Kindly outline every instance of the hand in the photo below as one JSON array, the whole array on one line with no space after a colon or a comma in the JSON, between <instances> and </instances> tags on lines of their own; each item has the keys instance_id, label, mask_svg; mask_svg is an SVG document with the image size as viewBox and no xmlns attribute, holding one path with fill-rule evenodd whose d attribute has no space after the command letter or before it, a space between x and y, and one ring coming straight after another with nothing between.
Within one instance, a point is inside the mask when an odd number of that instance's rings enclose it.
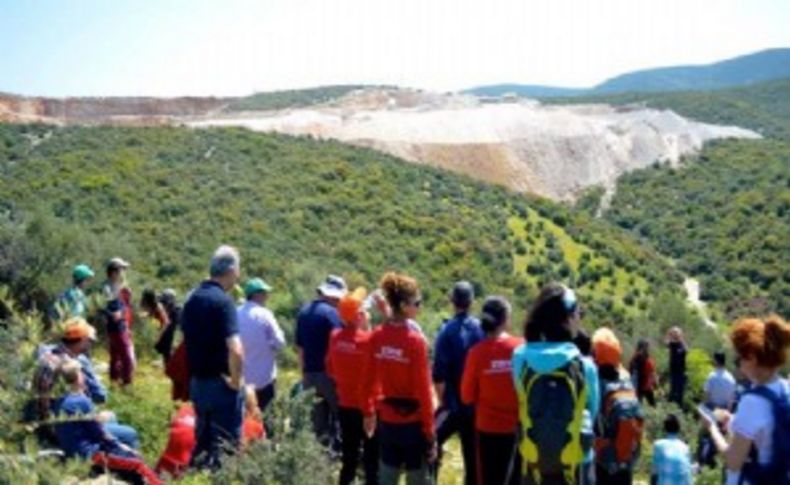
<instances>
[{"instance_id":1,"label":"hand","mask_svg":"<svg viewBox=\"0 0 790 485\"><path fill-rule=\"evenodd\" d=\"M224 379L226 383L231 389L235 391L239 391L241 389L242 385L241 379L235 382L234 381L231 377L227 376L223 376Z\"/></svg>"},{"instance_id":2,"label":"hand","mask_svg":"<svg viewBox=\"0 0 790 485\"><path fill-rule=\"evenodd\" d=\"M365 416L363 422L363 427L366 435L369 439L374 435L376 428L377 423L377 419L375 414L369 416Z\"/></svg>"}]
</instances>

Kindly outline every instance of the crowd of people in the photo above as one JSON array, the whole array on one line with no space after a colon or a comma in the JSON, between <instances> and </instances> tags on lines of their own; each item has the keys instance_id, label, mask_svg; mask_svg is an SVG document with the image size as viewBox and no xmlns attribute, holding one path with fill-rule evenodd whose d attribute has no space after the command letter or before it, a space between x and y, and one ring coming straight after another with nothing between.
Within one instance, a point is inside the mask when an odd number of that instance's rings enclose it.
<instances>
[{"instance_id":1,"label":"crowd of people","mask_svg":"<svg viewBox=\"0 0 790 485\"><path fill-rule=\"evenodd\" d=\"M612 330L602 326L589 335L581 325L581 303L573 290L556 282L543 287L531 307L523 327L514 332L511 304L502 296L488 296L474 315L475 289L468 281L456 282L447 296L455 314L443 323L432 349L417 320L423 303L419 283L408 275L392 272L383 275L376 290L348 289L343 277L330 275L317 287L315 299L304 305L296 316L295 339L302 392L313 393L312 423L316 439L341 460L339 483L396 484L405 476L407 484L436 484L445 442L456 433L460 439L466 484L631 484L647 424L643 405L654 406L660 398L657 366L648 340L638 340L634 354L626 364L621 343ZM168 444L154 471L140 457L138 433L107 411L96 412L94 406L107 401L107 391L96 374L88 352L97 332L84 320L88 305L84 290L95 273L85 264L74 267L73 285L58 298L52 314L65 323L60 344L41 347L33 387L36 395L28 410L42 440L139 482L158 483L162 474L178 477L188 468L219 469L224 455L242 450L251 441L266 437L277 387L277 356L288 343L274 313L265 305L273 287L259 277L245 282L241 304L232 296L242 273L238 250L222 245L210 259L209 276L188 294L181 309L174 291L144 291L140 307L161 326L156 346L173 385L172 398L182 403L172 420ZM659 484L692 484L694 462L714 468L722 456L724 483L790 484L790 383L779 374L788 361L790 326L778 316L737 320L729 332L741 382L728 373L723 351L712 356L715 367L704 385L704 401L696 408L703 430L695 456L681 437L679 414L668 414L662 424L666 435L653 444L651 480ZM107 263L100 322L108 334L110 379L123 386L133 383L135 355L131 334L133 304L124 274L130 263L115 257ZM669 400L688 412L686 363L688 350L681 328L672 327L665 338L669 359Z\"/></svg>"}]
</instances>

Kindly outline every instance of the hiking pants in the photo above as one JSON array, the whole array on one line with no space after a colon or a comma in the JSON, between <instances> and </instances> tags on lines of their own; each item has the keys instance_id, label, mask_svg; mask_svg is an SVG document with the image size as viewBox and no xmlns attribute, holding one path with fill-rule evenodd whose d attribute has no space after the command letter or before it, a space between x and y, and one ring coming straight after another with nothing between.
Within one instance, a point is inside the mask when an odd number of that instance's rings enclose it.
<instances>
[{"instance_id":1,"label":"hiking pants","mask_svg":"<svg viewBox=\"0 0 790 485\"><path fill-rule=\"evenodd\" d=\"M420 422L402 424L380 422L377 430L380 446L379 485L398 485L402 469L405 473L407 485L432 485L434 481L433 474L429 468L427 461L428 444L422 431Z\"/></svg>"},{"instance_id":2,"label":"hiking pants","mask_svg":"<svg viewBox=\"0 0 790 485\"><path fill-rule=\"evenodd\" d=\"M263 414L270 403L271 403L275 396L275 392L276 380L272 380L272 382L265 386L259 389L255 389L256 398L258 402L258 407Z\"/></svg>"},{"instance_id":3,"label":"hiking pants","mask_svg":"<svg viewBox=\"0 0 790 485\"><path fill-rule=\"evenodd\" d=\"M196 414L196 443L193 452L191 465L200 468L218 469L220 465L220 457L222 453L232 453L239 449L240 443L243 414L244 394L240 391L231 389L222 377L213 378L191 378L190 396L193 402Z\"/></svg>"},{"instance_id":4,"label":"hiking pants","mask_svg":"<svg viewBox=\"0 0 790 485\"><path fill-rule=\"evenodd\" d=\"M123 385L131 384L135 366L134 352L131 334L128 329L117 332L108 332L110 363L109 367L110 375L110 379L115 382L120 381Z\"/></svg>"},{"instance_id":5,"label":"hiking pants","mask_svg":"<svg viewBox=\"0 0 790 485\"><path fill-rule=\"evenodd\" d=\"M519 484L520 456L517 450L517 435L513 433L489 433L477 430L476 450L477 460L476 466L477 474L477 485L515 485Z\"/></svg>"},{"instance_id":6,"label":"hiking pants","mask_svg":"<svg viewBox=\"0 0 790 485\"><path fill-rule=\"evenodd\" d=\"M440 464L443 444L455 433L459 433L461 443L464 466L464 481L466 485L474 485L477 474L475 468L477 459L475 451L475 442L474 415L470 413L466 413L462 411L450 412L445 420L440 423L436 430L437 443L440 457L436 467L437 474Z\"/></svg>"},{"instance_id":7,"label":"hiking pants","mask_svg":"<svg viewBox=\"0 0 790 485\"><path fill-rule=\"evenodd\" d=\"M345 485L353 483L360 459L360 449L362 449L362 461L365 474L365 484L370 485L376 485L378 481L378 464L379 446L376 434L369 440L364 432L362 412L358 409L339 407L338 416L340 425L342 446L342 467L340 473L339 485Z\"/></svg>"},{"instance_id":8,"label":"hiking pants","mask_svg":"<svg viewBox=\"0 0 790 485\"><path fill-rule=\"evenodd\" d=\"M132 427L118 423L118 422L114 420L104 423L102 427L104 431L115 438L120 442L138 451L140 447L139 442L139 437L137 431Z\"/></svg>"},{"instance_id":9,"label":"hiking pants","mask_svg":"<svg viewBox=\"0 0 790 485\"><path fill-rule=\"evenodd\" d=\"M675 402L679 407L683 408L683 402L686 383L686 376L681 374L670 374L670 385L669 402Z\"/></svg>"},{"instance_id":10,"label":"hiking pants","mask_svg":"<svg viewBox=\"0 0 790 485\"><path fill-rule=\"evenodd\" d=\"M338 445L338 433L337 414L338 402L334 383L326 372L309 372L304 374L303 379L303 387L305 391L313 389L317 399L313 407L312 414L313 428L314 432L321 443L326 446L332 446L335 450Z\"/></svg>"}]
</instances>

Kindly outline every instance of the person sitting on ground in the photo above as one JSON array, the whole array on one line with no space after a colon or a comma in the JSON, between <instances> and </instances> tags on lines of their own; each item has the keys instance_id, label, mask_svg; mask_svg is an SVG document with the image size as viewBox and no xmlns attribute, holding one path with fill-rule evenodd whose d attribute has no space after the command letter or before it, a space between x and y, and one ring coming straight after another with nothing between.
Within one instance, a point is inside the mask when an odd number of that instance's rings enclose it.
<instances>
[{"instance_id":1,"label":"person sitting on ground","mask_svg":"<svg viewBox=\"0 0 790 485\"><path fill-rule=\"evenodd\" d=\"M64 396L58 409L58 421L55 426L57 436L63 450L68 458L77 457L90 460L95 464L121 474L123 478L132 478L133 482L138 482L142 479L150 484L161 483L156 474L145 465L140 456L135 450L121 443L103 429L101 423L101 416L96 414L94 406L84 391L85 387L84 375L79 362L68 357L60 366L64 381L69 387L68 393Z\"/></svg>"},{"instance_id":2,"label":"person sitting on ground","mask_svg":"<svg viewBox=\"0 0 790 485\"><path fill-rule=\"evenodd\" d=\"M523 338L509 335L511 307L505 297L491 296L484 301L481 311L481 328L485 333L485 338L470 349L464 368L461 384L461 399L464 404L474 406L474 422L477 439L476 454L477 463L475 484L517 485L520 478L520 462L517 447L518 415L518 402L511 375L511 360L514 350L523 343Z\"/></svg>"},{"instance_id":3,"label":"person sitting on ground","mask_svg":"<svg viewBox=\"0 0 790 485\"><path fill-rule=\"evenodd\" d=\"M731 410L735 400L736 390L737 385L735 380L731 373L726 369L726 357L724 352L718 351L714 353L713 360L715 368L708 376L704 385L705 399L706 405L712 410L720 409Z\"/></svg>"},{"instance_id":4,"label":"person sitting on ground","mask_svg":"<svg viewBox=\"0 0 790 485\"><path fill-rule=\"evenodd\" d=\"M483 339L484 335L478 319L469 313L474 300L474 288L468 281L457 281L449 297L454 309L454 316L446 321L441 328L436 338L432 374L436 394L440 402L440 408L437 413L437 428L436 432L439 455L437 470L440 465L443 445L452 435L458 433L460 437L464 467L465 485L473 485L476 479L475 464L475 428L472 407L462 403L460 396L460 385L467 354L470 348Z\"/></svg>"},{"instance_id":5,"label":"person sitting on ground","mask_svg":"<svg viewBox=\"0 0 790 485\"><path fill-rule=\"evenodd\" d=\"M368 316L364 307L366 290L358 287L354 292L341 298L338 304L338 312L344 328L334 330L331 335L326 362L327 373L335 383L339 402L338 413L341 434L342 452L342 466L339 478L339 484L346 485L354 481L360 459L360 449L362 449L362 462L365 474L365 484L372 485L378 484L378 443L376 435L369 437L364 433L363 418L373 413L374 398L365 395L361 376L368 374L369 358L369 349L371 333L368 329Z\"/></svg>"},{"instance_id":6,"label":"person sitting on ground","mask_svg":"<svg viewBox=\"0 0 790 485\"><path fill-rule=\"evenodd\" d=\"M285 337L273 313L265 306L272 287L260 278L253 278L246 282L244 289L247 301L237 308L238 321L240 337L245 350L244 377L246 383L254 386L262 414L275 396L277 370L276 359L277 355L285 346Z\"/></svg>"},{"instance_id":7,"label":"person sitting on ground","mask_svg":"<svg viewBox=\"0 0 790 485\"><path fill-rule=\"evenodd\" d=\"M372 437L377 419L380 448L379 481L380 485L395 485L404 471L407 483L413 485L433 483L433 476L428 466L435 461L437 451L434 430L434 413L428 357L428 344L417 323L413 320L419 312L422 302L419 286L413 278L402 274L391 272L383 276L380 283L390 308L391 316L386 322L375 329L371 337L369 351L371 363L365 379L364 395L369 396L380 396L376 408L379 416L372 414L365 417L365 427L367 435Z\"/></svg>"},{"instance_id":8,"label":"person sitting on ground","mask_svg":"<svg viewBox=\"0 0 790 485\"><path fill-rule=\"evenodd\" d=\"M586 484L594 481L592 440L583 440L582 430L586 411L593 422L597 417L600 404L598 374L594 364L583 357L573 342L579 323L579 304L573 291L561 284L551 283L542 289L527 318L524 330L526 342L513 353L512 371L519 402L519 412L522 435L520 449L522 456L522 483L529 485L540 483L547 485L564 484Z\"/></svg>"},{"instance_id":9,"label":"person sitting on ground","mask_svg":"<svg viewBox=\"0 0 790 485\"><path fill-rule=\"evenodd\" d=\"M681 430L680 419L674 414L668 414L663 423L664 430L667 436L654 442L653 447L653 460L651 476L651 485L692 485L692 470L688 445L678 436Z\"/></svg>"},{"instance_id":10,"label":"person sitting on ground","mask_svg":"<svg viewBox=\"0 0 790 485\"><path fill-rule=\"evenodd\" d=\"M703 415L704 422L717 450L723 455L727 471L727 484L767 484L790 483L790 414L790 386L779 374L780 369L787 363L790 346L790 326L780 317L775 315L764 319L746 318L735 323L730 332L730 337L739 359L741 371L748 377L752 385L742 396L734 417L721 410L716 413L718 419L729 423L731 432L729 442L723 435L715 420Z\"/></svg>"},{"instance_id":11,"label":"person sitting on ground","mask_svg":"<svg viewBox=\"0 0 790 485\"><path fill-rule=\"evenodd\" d=\"M59 397L65 394L63 386L61 368L64 361L73 359L79 362L84 384L83 394L96 404L103 404L107 402L108 392L95 372L89 354L92 342L96 340L96 330L81 317L72 317L63 324L63 331L60 343L53 345L42 345L38 350L38 360L32 383L32 387L35 393L34 409L29 417L31 421L45 422L58 412L60 404ZM112 413L103 412L103 425L106 432L115 437L128 446L136 449L139 445L138 434L133 428L118 423ZM48 424L43 424L37 428L37 434L44 444L57 445L53 429Z\"/></svg>"},{"instance_id":12,"label":"person sitting on ground","mask_svg":"<svg viewBox=\"0 0 790 485\"><path fill-rule=\"evenodd\" d=\"M655 361L650 354L650 345L648 340L644 339L639 339L636 350L629 363L629 371L640 403L645 399L650 406L655 406L656 402L655 397L655 390L658 384Z\"/></svg>"},{"instance_id":13,"label":"person sitting on ground","mask_svg":"<svg viewBox=\"0 0 790 485\"><path fill-rule=\"evenodd\" d=\"M196 417L194 408L191 403L186 402L180 406L171 420L168 441L164 450L157 463L155 470L161 475L168 475L173 478L180 478L188 468L196 441L195 435L196 423ZM266 431L260 416L254 386L245 386L245 415L242 427L242 445L246 446L258 440L266 439Z\"/></svg>"},{"instance_id":14,"label":"person sitting on ground","mask_svg":"<svg viewBox=\"0 0 790 485\"><path fill-rule=\"evenodd\" d=\"M602 410L596 423L595 453L596 457L596 483L610 485L631 485L633 478L633 470L639 455L644 426L644 416L630 377L621 364L622 352L620 342L612 330L603 327L596 330L592 337L592 343L594 359L598 369L602 400Z\"/></svg>"},{"instance_id":15,"label":"person sitting on ground","mask_svg":"<svg viewBox=\"0 0 790 485\"><path fill-rule=\"evenodd\" d=\"M88 301L85 294L85 290L95 275L93 271L88 265L81 264L74 267L72 273L72 286L62 293L55 302L50 316L53 321L59 322L71 317L85 317L87 312L88 305Z\"/></svg>"}]
</instances>

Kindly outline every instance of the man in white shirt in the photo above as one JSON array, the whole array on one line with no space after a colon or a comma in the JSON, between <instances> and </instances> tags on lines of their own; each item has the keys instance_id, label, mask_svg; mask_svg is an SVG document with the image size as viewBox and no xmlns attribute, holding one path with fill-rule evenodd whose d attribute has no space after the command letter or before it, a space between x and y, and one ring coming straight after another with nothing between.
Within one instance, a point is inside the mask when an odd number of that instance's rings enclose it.
<instances>
[{"instance_id":1,"label":"man in white shirt","mask_svg":"<svg viewBox=\"0 0 790 485\"><path fill-rule=\"evenodd\" d=\"M240 336L244 348L245 358L243 372L245 382L254 386L259 406L262 413L274 397L275 393L276 373L276 355L285 345L285 337L273 314L265 305L272 287L260 278L253 278L246 283L244 289L247 301L238 307L237 311Z\"/></svg>"},{"instance_id":2,"label":"man in white shirt","mask_svg":"<svg viewBox=\"0 0 790 485\"><path fill-rule=\"evenodd\" d=\"M731 410L736 396L736 381L730 372L725 369L726 359L724 352L716 352L714 355L715 370L710 373L704 385L705 397L705 402L708 407L712 409L720 409Z\"/></svg>"}]
</instances>

